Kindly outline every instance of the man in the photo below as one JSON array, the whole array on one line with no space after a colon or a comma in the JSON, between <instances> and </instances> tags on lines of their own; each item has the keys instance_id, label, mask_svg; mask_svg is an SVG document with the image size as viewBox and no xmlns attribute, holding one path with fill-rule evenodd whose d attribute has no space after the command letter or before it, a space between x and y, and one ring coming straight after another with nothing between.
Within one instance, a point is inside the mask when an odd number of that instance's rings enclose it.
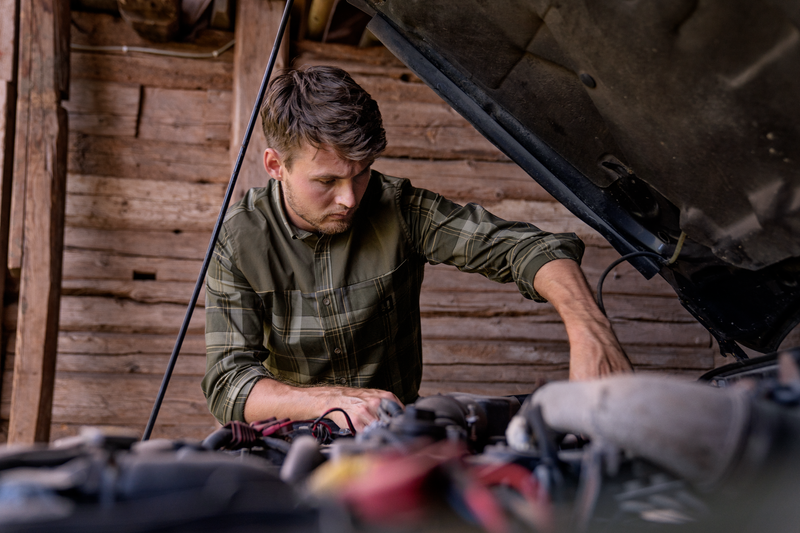
<instances>
[{"instance_id":1,"label":"man","mask_svg":"<svg viewBox=\"0 0 800 533\"><path fill-rule=\"evenodd\" d=\"M500 282L515 282L525 298L552 302L565 324L570 344L570 379L586 379L631 368L607 320L598 309L578 264L584 246L574 234L549 234L529 224L502 221L476 205L459 206L431 192L412 187L407 180L387 177L369 169L387 144L377 104L345 71L330 67L310 67L281 74L271 82L261 115L268 148L264 154L264 166L271 179L265 188L252 189L228 212L209 270L206 287L207 373L202 384L211 411L222 423L235 419L249 422L272 417L298 419L315 418L333 406L346 410L358 430L375 419L382 397L404 404L417 399L422 367L419 297L425 263L446 263Z\"/></svg>"}]
</instances>

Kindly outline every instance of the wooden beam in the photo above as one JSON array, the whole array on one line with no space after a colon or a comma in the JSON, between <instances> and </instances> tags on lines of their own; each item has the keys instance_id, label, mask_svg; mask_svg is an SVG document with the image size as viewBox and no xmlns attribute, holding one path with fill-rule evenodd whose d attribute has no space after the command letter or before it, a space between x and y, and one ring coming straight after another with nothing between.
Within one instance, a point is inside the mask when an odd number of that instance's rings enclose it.
<instances>
[{"instance_id":1,"label":"wooden beam","mask_svg":"<svg viewBox=\"0 0 800 533\"><path fill-rule=\"evenodd\" d=\"M22 207L24 231L21 235L21 278L14 373L9 428L9 443L30 443L49 440L55 372L62 262L67 148L67 113L61 106L61 98L68 98L69 68L69 4L67 0L22 0L20 10L19 70L14 172L15 182L24 184L21 195L14 199Z\"/></svg>"},{"instance_id":2,"label":"wooden beam","mask_svg":"<svg viewBox=\"0 0 800 533\"><path fill-rule=\"evenodd\" d=\"M230 91L203 90L180 90L145 87L143 93L143 100L138 137L144 139L169 141L178 140L182 143L201 145L208 142L223 142L227 145L230 141L232 95Z\"/></svg>"},{"instance_id":3,"label":"wooden beam","mask_svg":"<svg viewBox=\"0 0 800 533\"><path fill-rule=\"evenodd\" d=\"M27 125L31 118L30 114L31 95L39 94L44 97L44 90L54 95L59 108L61 99L68 98L70 77L69 59L70 25L69 4L67 0L49 0L37 3L37 8L30 7L33 0L20 0L20 21L18 45L19 52L17 118L16 130L19 137L21 127L26 133L24 140L15 139L15 154L25 154L28 146ZM23 252L25 209L26 171L27 161L22 161L18 155L14 163L14 176L9 227L8 268L14 277L19 278ZM48 58L57 63L47 63ZM48 94L50 101L54 97Z\"/></svg>"},{"instance_id":4,"label":"wooden beam","mask_svg":"<svg viewBox=\"0 0 800 533\"><path fill-rule=\"evenodd\" d=\"M445 365L455 364L480 366L529 365L552 365L569 362L569 343L537 342L489 341L423 340L424 365ZM714 348L710 347L640 346L625 346L628 355L637 370L644 367L656 368L660 367L695 370L699 373L712 368L715 352ZM90 355L100 357L96 352Z\"/></svg>"},{"instance_id":5,"label":"wooden beam","mask_svg":"<svg viewBox=\"0 0 800 533\"><path fill-rule=\"evenodd\" d=\"M58 371L79 373L91 368L93 373L103 373L119 375L134 374L145 374L162 376L169 360L169 353L154 355L129 355L115 356L111 355L67 354L60 353L58 360ZM206 371L206 355L191 355L181 353L182 357L178 360L174 370L174 375L195 376L199 379L203 377Z\"/></svg>"},{"instance_id":6,"label":"wooden beam","mask_svg":"<svg viewBox=\"0 0 800 533\"><path fill-rule=\"evenodd\" d=\"M18 0L0 0L0 13L4 13L0 21L0 316L2 316L5 293L5 273L7 261L12 177L13 173L13 158L16 115L16 73L18 13ZM2 381L7 353L4 349L3 327L0 327L0 396L2 396Z\"/></svg>"},{"instance_id":7,"label":"wooden beam","mask_svg":"<svg viewBox=\"0 0 800 533\"><path fill-rule=\"evenodd\" d=\"M174 345L175 337L174 333L166 334L130 334L86 332L62 332L59 337L59 353L94 355L165 355L170 353ZM205 356L206 352L204 334L187 335L183 348L182 354L186 355Z\"/></svg>"},{"instance_id":8,"label":"wooden beam","mask_svg":"<svg viewBox=\"0 0 800 533\"><path fill-rule=\"evenodd\" d=\"M58 391L53 406L53 423L68 423L78 421L88 425L126 424L137 425L142 431L152 408L152 400L156 395L161 379L159 374L134 374L124 375L104 373L86 373L69 372L59 375ZM207 434L214 430L214 420L208 409L205 398L198 384L198 377L193 375L173 375L159 422L169 425L188 424L193 425L208 424Z\"/></svg>"},{"instance_id":9,"label":"wooden beam","mask_svg":"<svg viewBox=\"0 0 800 533\"><path fill-rule=\"evenodd\" d=\"M122 84L111 82L101 82L93 80L73 79L71 83L72 98L63 105L69 113L70 131L96 135L124 137L137 137L137 125L140 107L141 93L141 86L134 84Z\"/></svg>"},{"instance_id":10,"label":"wooden beam","mask_svg":"<svg viewBox=\"0 0 800 533\"><path fill-rule=\"evenodd\" d=\"M73 180L84 190L75 193L71 190L67 199L66 220L70 226L92 227L124 230L135 229L151 230L166 229L174 231L206 231L210 235L215 215L219 209L219 201L224 195L224 187L220 184L194 184L83 176L70 174L70 189L74 187ZM164 198L163 191L176 191L177 197ZM182 209L177 209L181 198L188 202Z\"/></svg>"},{"instance_id":11,"label":"wooden beam","mask_svg":"<svg viewBox=\"0 0 800 533\"><path fill-rule=\"evenodd\" d=\"M201 145L193 145L183 143L79 134L70 134L69 173L148 180L183 181L202 183L218 183L227 184L230 174L228 146L222 144L208 143Z\"/></svg>"},{"instance_id":12,"label":"wooden beam","mask_svg":"<svg viewBox=\"0 0 800 533\"><path fill-rule=\"evenodd\" d=\"M72 56L74 79L79 78L121 83L140 84L144 86L180 89L193 89L201 87L211 90L230 90L232 77L232 62L229 53L222 54L215 60L194 61L187 63L185 59L170 57L142 55L109 55L86 52L74 52ZM181 75L174 75L179 70Z\"/></svg>"},{"instance_id":13,"label":"wooden beam","mask_svg":"<svg viewBox=\"0 0 800 533\"><path fill-rule=\"evenodd\" d=\"M16 52L18 21L18 0L0 0L0 11L3 15L0 19L0 81L13 81L16 77Z\"/></svg>"},{"instance_id":14,"label":"wooden beam","mask_svg":"<svg viewBox=\"0 0 800 533\"><path fill-rule=\"evenodd\" d=\"M544 342L563 342L567 340L566 332L555 317L550 322L535 316L511 317L499 317L491 319L464 317L438 316L422 318L422 330L424 338L431 340L453 340L479 342L495 341ZM705 328L698 323L679 323L632 321L623 320L613 322L614 329L622 346L636 345L653 347L668 346L707 348L711 343L711 336Z\"/></svg>"},{"instance_id":15,"label":"wooden beam","mask_svg":"<svg viewBox=\"0 0 800 533\"><path fill-rule=\"evenodd\" d=\"M201 261L195 260L177 259L110 254L104 251L66 250L64 256L64 264L63 275L64 279L80 279L86 277L97 279L119 279L132 280L134 272L143 272L155 275L157 280L164 281L196 281ZM205 238L207 246L208 234Z\"/></svg>"},{"instance_id":16,"label":"wooden beam","mask_svg":"<svg viewBox=\"0 0 800 533\"><path fill-rule=\"evenodd\" d=\"M236 161L244 136L278 29L285 4L283 1L239 0L237 4L235 35L236 42L234 60L233 110L230 152L232 163ZM260 117L256 123L238 179L234 200L240 199L249 188L265 185L267 179L262 161L266 143L263 137ZM288 66L288 38L283 38L275 66L275 72Z\"/></svg>"},{"instance_id":17,"label":"wooden beam","mask_svg":"<svg viewBox=\"0 0 800 533\"><path fill-rule=\"evenodd\" d=\"M181 0L118 0L117 3L119 11L122 17L138 34L147 39L157 42L167 42L177 35L180 30L181 14Z\"/></svg>"},{"instance_id":18,"label":"wooden beam","mask_svg":"<svg viewBox=\"0 0 800 533\"><path fill-rule=\"evenodd\" d=\"M65 227L65 246L67 251L91 250L98 252L104 252L108 255L142 256L156 258L188 259L194 261L199 265L208 244L208 233L204 231L178 232L161 229L154 231L128 230L110 230L106 228L87 228Z\"/></svg>"},{"instance_id":19,"label":"wooden beam","mask_svg":"<svg viewBox=\"0 0 800 533\"><path fill-rule=\"evenodd\" d=\"M201 441L221 426L212 418L209 422L201 424L190 424L182 421L177 424L169 425L160 419L151 436L151 440L159 439L178 440L186 441L191 440ZM103 428L112 434L129 435L140 439L145 423L129 424L122 424L118 422L114 424L104 424ZM86 424L58 422L53 424L52 431L52 439L56 440L67 437L73 437L80 433L80 428ZM165 400L165 405L170 405L170 400ZM0 438L2 435L2 428L0 424Z\"/></svg>"},{"instance_id":20,"label":"wooden beam","mask_svg":"<svg viewBox=\"0 0 800 533\"><path fill-rule=\"evenodd\" d=\"M8 254L8 245L10 210L12 187L16 97L16 87L14 83L0 80L0 316L2 316L5 296L5 276ZM5 346L4 331L0 326L0 397L3 391L2 381L7 353L3 348Z\"/></svg>"},{"instance_id":21,"label":"wooden beam","mask_svg":"<svg viewBox=\"0 0 800 533\"><path fill-rule=\"evenodd\" d=\"M148 304L112 298L88 296L64 296L61 301L61 331L87 331L152 334L170 334L179 329L187 306L183 304ZM187 332L191 334L203 334L205 329L205 316L199 307L193 314Z\"/></svg>"}]
</instances>

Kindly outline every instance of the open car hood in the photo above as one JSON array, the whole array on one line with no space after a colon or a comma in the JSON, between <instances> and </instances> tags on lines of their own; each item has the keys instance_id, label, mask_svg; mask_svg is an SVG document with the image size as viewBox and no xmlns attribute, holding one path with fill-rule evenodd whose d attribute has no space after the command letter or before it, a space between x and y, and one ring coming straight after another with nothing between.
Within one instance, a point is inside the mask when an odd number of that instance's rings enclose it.
<instances>
[{"instance_id":1,"label":"open car hood","mask_svg":"<svg viewBox=\"0 0 800 533\"><path fill-rule=\"evenodd\" d=\"M567 208L605 237L622 254L648 250L669 258L683 232L688 236L677 261L667 267L644 256L630 261L648 279L658 273L672 285L684 306L716 337L723 352L745 357L738 344L763 352L773 351L800 319L800 4L794 1L694 0L658 1L583 0L349 0L373 17L368 28L424 81Z\"/></svg>"}]
</instances>

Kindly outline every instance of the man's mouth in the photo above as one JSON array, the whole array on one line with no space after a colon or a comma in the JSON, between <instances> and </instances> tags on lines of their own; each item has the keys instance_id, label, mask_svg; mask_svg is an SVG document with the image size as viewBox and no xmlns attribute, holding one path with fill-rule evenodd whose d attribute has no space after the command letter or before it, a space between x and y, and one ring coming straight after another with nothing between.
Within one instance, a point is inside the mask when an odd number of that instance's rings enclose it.
<instances>
[{"instance_id":1,"label":"man's mouth","mask_svg":"<svg viewBox=\"0 0 800 533\"><path fill-rule=\"evenodd\" d=\"M335 213L328 215L329 218L340 219L338 220L346 219L351 217L355 210L346 210L348 211L344 211Z\"/></svg>"}]
</instances>

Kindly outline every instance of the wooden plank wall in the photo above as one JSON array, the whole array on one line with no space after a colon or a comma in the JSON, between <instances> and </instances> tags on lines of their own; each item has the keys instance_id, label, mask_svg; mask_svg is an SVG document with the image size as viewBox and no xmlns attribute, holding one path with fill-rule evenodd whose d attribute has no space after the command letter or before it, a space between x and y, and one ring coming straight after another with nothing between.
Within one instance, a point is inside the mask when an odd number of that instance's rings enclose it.
<instances>
[{"instance_id":1,"label":"wooden plank wall","mask_svg":"<svg viewBox=\"0 0 800 533\"><path fill-rule=\"evenodd\" d=\"M229 147L233 54L227 53L214 60L192 60L139 55L107 55L73 51L71 99L65 103L70 115L69 166L63 283L52 438L74 434L80 425L114 426L142 433L202 260L230 171ZM366 49L304 42L292 44L296 64L335 64L347 69L380 102L390 146L376 167L461 202L478 201L500 216L534 222L547 230L577 232L588 244L584 267L592 284L617 254L599 236L556 203L535 182L500 153L384 49ZM564 330L551 306L524 301L512 285L499 285L445 266L428 267L422 299L425 360L423 394L458 390L490 394L526 393L542 382L567 377L568 350ZM605 302L623 344L638 370L668 372L692 378L715 365L716 350L708 333L678 304L670 288L659 278L648 281L624 264L607 279ZM216 427L198 385L205 368L201 296L153 437L202 438ZM121 21L104 15L73 13L73 42L84 44L144 44ZM12 305L4 315L4 329L13 331L16 310ZM209 50L223 43L231 35L218 33L208 36ZM5 386L0 417L7 418L9 391ZM14 362L8 357L6 377Z\"/></svg>"},{"instance_id":2,"label":"wooden plank wall","mask_svg":"<svg viewBox=\"0 0 800 533\"><path fill-rule=\"evenodd\" d=\"M68 110L70 127L64 264L60 328L51 438L74 434L81 425L121 426L141 434L150 411L197 275L230 173L228 146L231 114L232 52L213 60L194 60L138 54L104 54L72 51L71 99L63 105ZM198 386L204 370L203 313L195 313L154 437L202 436L216 428ZM75 12L73 18L72 41L77 44L148 46L120 18ZM198 46L210 52L233 38L232 33L208 32L208 38ZM13 331L16 309L10 307L4 317L5 328ZM5 386L1 416L9 416ZM13 366L13 357L8 357L7 370Z\"/></svg>"}]
</instances>

